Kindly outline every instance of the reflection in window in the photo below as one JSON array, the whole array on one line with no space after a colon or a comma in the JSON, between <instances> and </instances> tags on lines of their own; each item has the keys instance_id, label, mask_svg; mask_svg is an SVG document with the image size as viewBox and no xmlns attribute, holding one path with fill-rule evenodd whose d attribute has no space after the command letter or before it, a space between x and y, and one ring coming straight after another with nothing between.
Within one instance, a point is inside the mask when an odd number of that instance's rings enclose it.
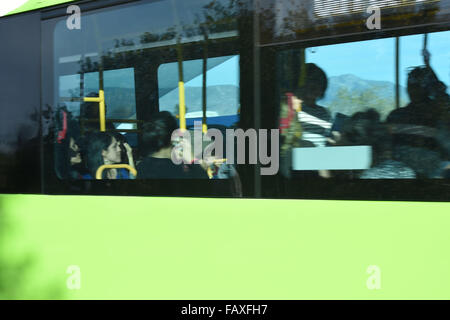
<instances>
[{"instance_id":1,"label":"reflection in window","mask_svg":"<svg viewBox=\"0 0 450 320\"><path fill-rule=\"evenodd\" d=\"M330 172L317 171L316 174L325 177L341 176L374 179L443 178L448 176L450 153L448 142L450 135L450 105L448 76L450 63L448 45L450 38L449 31L425 35L400 37L399 65L395 64L396 51L395 38L381 39L282 51L278 55L278 81L281 95L280 106L281 152L284 175L290 177L290 170L341 170ZM396 83L396 74L400 75L399 83Z\"/></svg>"},{"instance_id":2,"label":"reflection in window","mask_svg":"<svg viewBox=\"0 0 450 320\"><path fill-rule=\"evenodd\" d=\"M206 77L207 81L207 124L223 125L228 127L238 122L239 118L239 56L227 56L223 57L209 58L207 62L207 73ZM201 121L203 114L202 110L203 60L199 59L197 60L183 61L183 69L185 80L186 118L187 126L192 126L195 121ZM158 68L158 73L159 101L160 111L168 111L177 117L179 113L178 108L179 97L178 90L178 62L163 64Z\"/></svg>"},{"instance_id":3,"label":"reflection in window","mask_svg":"<svg viewBox=\"0 0 450 320\"><path fill-rule=\"evenodd\" d=\"M450 31L444 31L446 32L429 33L427 36L427 49L430 54L430 65L436 74L440 81L444 82L447 87L447 92L450 93L449 84L450 86L450 53L449 49L450 35ZM407 78L408 72L411 67L423 65L424 61L422 53L424 42L424 37L423 33L418 35L404 36L400 38L400 84L402 88L406 89L407 85ZM406 90L402 90L403 95L402 97L403 105L401 102L400 106L404 106L406 103L410 102L409 97L406 93Z\"/></svg>"},{"instance_id":4,"label":"reflection in window","mask_svg":"<svg viewBox=\"0 0 450 320\"><path fill-rule=\"evenodd\" d=\"M81 17L82 30L67 30L65 17L46 20L43 24L44 35L52 46L52 66L43 69L55 71L46 75L54 81L44 84L45 101L54 108L54 115L56 139L52 139L56 172L60 178L96 178L96 170L104 164L138 164L148 156L142 142L148 128L145 124L153 119L157 111L167 110L177 115L176 106L178 102L178 71L176 49L182 47L181 52L192 60L184 62L184 78L187 98L188 118L187 124L202 118L202 79L205 31L208 35L208 43L213 49L211 55L224 51L230 54L235 51L237 35L236 2L227 0L193 0L188 2L179 0L143 0L110 7L86 11ZM208 125L212 127L230 127L239 120L239 55L217 57L208 59L207 106ZM102 89L105 95L106 115L105 132L100 132L100 110L98 101L84 102L85 97L97 98ZM227 174L219 170L220 161L206 164L200 170L209 170L207 177L232 177L231 168ZM116 179L127 177L114 168L107 168L103 178ZM72 159L81 159L81 163L72 163ZM100 161L92 166L92 159ZM150 171L159 172L153 166Z\"/></svg>"},{"instance_id":5,"label":"reflection in window","mask_svg":"<svg viewBox=\"0 0 450 320\"><path fill-rule=\"evenodd\" d=\"M310 48L306 50L306 62L314 63L324 70L328 79L328 87L323 98L318 103L328 108L332 114L341 113L349 116L359 111L364 111L374 107L384 119L395 107L395 39L380 39Z\"/></svg>"}]
</instances>

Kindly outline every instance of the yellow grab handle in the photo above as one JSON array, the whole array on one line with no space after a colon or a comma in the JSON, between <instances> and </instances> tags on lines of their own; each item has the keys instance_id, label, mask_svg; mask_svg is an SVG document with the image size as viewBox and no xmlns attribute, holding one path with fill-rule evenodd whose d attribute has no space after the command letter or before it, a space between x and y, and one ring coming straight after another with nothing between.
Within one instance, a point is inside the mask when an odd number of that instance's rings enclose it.
<instances>
[{"instance_id":1,"label":"yellow grab handle","mask_svg":"<svg viewBox=\"0 0 450 320\"><path fill-rule=\"evenodd\" d=\"M185 93L184 82L182 81L180 81L178 85L179 85L179 115L180 129L182 130L186 130L186 120L185 116L186 112L185 103Z\"/></svg>"},{"instance_id":2,"label":"yellow grab handle","mask_svg":"<svg viewBox=\"0 0 450 320\"><path fill-rule=\"evenodd\" d=\"M127 164L112 164L106 165L106 164L99 167L96 172L96 179L100 180L101 178L102 180L102 174L105 169L116 169L121 168L128 169L135 177L137 176L137 172L136 169Z\"/></svg>"},{"instance_id":3,"label":"yellow grab handle","mask_svg":"<svg viewBox=\"0 0 450 320\"><path fill-rule=\"evenodd\" d=\"M98 98L94 97L85 97L84 100L86 102L95 102L99 103L99 109L100 127L100 131L105 133L106 129L105 110L105 99L104 90L99 90L99 96Z\"/></svg>"}]
</instances>

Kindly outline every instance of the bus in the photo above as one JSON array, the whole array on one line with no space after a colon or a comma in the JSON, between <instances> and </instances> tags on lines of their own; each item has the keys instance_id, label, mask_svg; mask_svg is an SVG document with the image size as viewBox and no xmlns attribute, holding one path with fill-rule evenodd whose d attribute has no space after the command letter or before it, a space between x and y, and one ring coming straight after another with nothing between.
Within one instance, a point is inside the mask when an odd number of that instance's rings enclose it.
<instances>
[{"instance_id":1,"label":"bus","mask_svg":"<svg viewBox=\"0 0 450 320\"><path fill-rule=\"evenodd\" d=\"M23 1L0 18L0 119L0 186L4 211L22 230L13 247L34 249L36 261L31 282L23 283L25 297L40 298L38 286L51 282L61 298L114 299L444 299L450 298L449 214L450 186L450 1L446 0L86 0L78 1ZM149 124L163 111L176 121L177 127L192 138L193 159L203 158L209 140L216 147L212 162L201 162L204 175L143 177L140 165L149 157L146 136ZM92 171L87 159L96 136L104 135L118 142L120 161L103 163ZM82 275L77 287L69 286L75 269ZM128 179L107 179L121 170L126 170ZM214 139L202 139L214 131ZM195 137L201 137L198 150Z\"/></svg>"}]
</instances>

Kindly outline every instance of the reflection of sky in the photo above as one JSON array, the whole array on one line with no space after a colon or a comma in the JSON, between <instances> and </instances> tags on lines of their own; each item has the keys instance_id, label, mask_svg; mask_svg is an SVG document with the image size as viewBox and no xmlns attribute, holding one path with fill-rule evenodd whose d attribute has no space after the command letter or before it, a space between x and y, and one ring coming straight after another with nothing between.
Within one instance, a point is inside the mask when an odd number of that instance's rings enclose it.
<instances>
[{"instance_id":1,"label":"reflection of sky","mask_svg":"<svg viewBox=\"0 0 450 320\"><path fill-rule=\"evenodd\" d=\"M430 62L431 66L441 82L442 80L448 87L450 83L450 31L446 31L447 32L432 33L428 35L428 42L427 47L431 54ZM421 55L421 52L423 48L423 35L411 35L413 36L402 37L400 41L400 71L401 69L400 80L401 84L406 85L407 73L407 68L411 66L423 65L423 59Z\"/></svg>"},{"instance_id":2,"label":"reflection of sky","mask_svg":"<svg viewBox=\"0 0 450 320\"><path fill-rule=\"evenodd\" d=\"M125 68L123 69L119 69L104 71L105 87L134 89L134 72L133 68ZM65 97L70 97L70 91L72 91L79 96L80 92L80 75L68 75L66 76L61 76L59 80L60 96ZM99 81L98 72L84 73L84 86L85 96L92 92L98 93L99 89Z\"/></svg>"},{"instance_id":3,"label":"reflection of sky","mask_svg":"<svg viewBox=\"0 0 450 320\"><path fill-rule=\"evenodd\" d=\"M111 94L108 89L115 88L130 89L131 93L135 91L134 80L134 68L125 68L123 69L109 70L104 72L104 77L105 95L108 101L109 94ZM59 97L65 97L80 97L80 75L68 75L59 77ZM99 88L99 76L98 72L84 73L84 96L87 96L92 93L98 94ZM70 111L75 115L79 115L80 103L78 102L64 102L68 109ZM118 105L116 100L110 100L108 106L112 113L123 106ZM135 110L135 100L133 99L128 102ZM133 98L132 96L128 96L126 97Z\"/></svg>"},{"instance_id":4,"label":"reflection of sky","mask_svg":"<svg viewBox=\"0 0 450 320\"><path fill-rule=\"evenodd\" d=\"M325 71L328 77L346 74L353 74L363 79L395 82L395 38L388 38L327 46L311 48L306 51L306 61L315 63ZM448 87L450 83L450 52L449 48L450 38L450 31L445 32L431 33L428 37L428 49L431 54L431 65L441 81L445 82ZM400 38L400 84L406 87L407 69L414 66L423 65L422 49L424 35L414 35L412 36L405 36Z\"/></svg>"},{"instance_id":5,"label":"reflection of sky","mask_svg":"<svg viewBox=\"0 0 450 320\"><path fill-rule=\"evenodd\" d=\"M386 81L392 82L395 78L395 70L394 66L395 60L395 39L380 39L368 41L348 43L328 46L318 47L306 50L306 58L307 62L315 63L324 70L328 77L346 74L353 74L363 79Z\"/></svg>"},{"instance_id":6,"label":"reflection of sky","mask_svg":"<svg viewBox=\"0 0 450 320\"><path fill-rule=\"evenodd\" d=\"M346 74L353 74L363 79L395 82L395 39L389 38L311 48L307 50L306 56L307 62L314 62L325 71L328 77ZM431 65L441 81L445 82L449 87L450 81L450 51L448 47L450 42L450 31L429 34L428 41L428 49L431 54ZM422 49L423 43L423 35L413 35L400 38L400 84L405 87L408 67L423 65ZM239 56L236 56L209 70L207 80L207 86L220 85L230 85L239 86ZM126 80L131 78L127 75L130 69L114 70L107 79L110 87L134 88L134 83ZM60 91L66 93L70 89L79 89L79 76L60 77ZM85 78L86 89L98 91L98 76L87 74ZM203 75L199 75L186 83L186 87L201 87Z\"/></svg>"},{"instance_id":7,"label":"reflection of sky","mask_svg":"<svg viewBox=\"0 0 450 320\"><path fill-rule=\"evenodd\" d=\"M230 85L239 86L239 56L236 56L211 69L207 73L207 86L222 85ZM190 86L193 87L202 87L203 75L199 75L185 84L186 87Z\"/></svg>"}]
</instances>

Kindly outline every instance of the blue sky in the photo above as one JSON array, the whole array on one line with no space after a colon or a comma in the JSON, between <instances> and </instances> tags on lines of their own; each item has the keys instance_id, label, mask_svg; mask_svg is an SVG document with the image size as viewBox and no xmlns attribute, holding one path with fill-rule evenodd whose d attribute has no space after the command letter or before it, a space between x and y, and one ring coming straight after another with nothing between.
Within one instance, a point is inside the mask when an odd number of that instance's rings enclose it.
<instances>
[{"instance_id":1,"label":"blue sky","mask_svg":"<svg viewBox=\"0 0 450 320\"><path fill-rule=\"evenodd\" d=\"M395 39L389 38L309 48L306 52L306 61L315 63L324 70L328 77L346 74L352 74L367 80L377 80L395 83ZM429 34L428 43L428 49L431 54L431 65L441 81L450 87L450 31ZM400 84L406 88L407 68L423 64L422 52L423 35L413 35L400 38ZM207 86L220 85L230 85L239 86L239 56L235 56L225 62L209 70L207 80ZM131 69L114 70L109 76L111 86L133 87L132 81L125 81L133 78ZM68 76L59 83L63 92L74 85L78 86L80 76ZM186 87L202 86L202 74L186 83ZM94 77L93 81L97 83L98 79ZM86 84L93 82L86 79Z\"/></svg>"},{"instance_id":2,"label":"blue sky","mask_svg":"<svg viewBox=\"0 0 450 320\"><path fill-rule=\"evenodd\" d=\"M389 81L395 83L395 38L390 38L386 39L381 39L325 46L306 49L306 61L315 63L324 70L328 77L346 74L353 74L361 78L368 80L372 80ZM431 54L431 65L441 81L445 82L448 87L450 83L450 30L445 32L433 33L429 34L428 39L428 49ZM423 65L422 51L423 41L423 35L413 35L411 36L405 36L400 38L400 84L406 87L407 69L414 66Z\"/></svg>"},{"instance_id":3,"label":"blue sky","mask_svg":"<svg viewBox=\"0 0 450 320\"><path fill-rule=\"evenodd\" d=\"M235 56L214 68L210 69L207 74L207 86L220 85L230 85L239 86L239 56ZM195 78L187 82L184 86L188 86L195 87L193 86L201 87L202 85L203 77L204 76L200 75Z\"/></svg>"}]
</instances>

